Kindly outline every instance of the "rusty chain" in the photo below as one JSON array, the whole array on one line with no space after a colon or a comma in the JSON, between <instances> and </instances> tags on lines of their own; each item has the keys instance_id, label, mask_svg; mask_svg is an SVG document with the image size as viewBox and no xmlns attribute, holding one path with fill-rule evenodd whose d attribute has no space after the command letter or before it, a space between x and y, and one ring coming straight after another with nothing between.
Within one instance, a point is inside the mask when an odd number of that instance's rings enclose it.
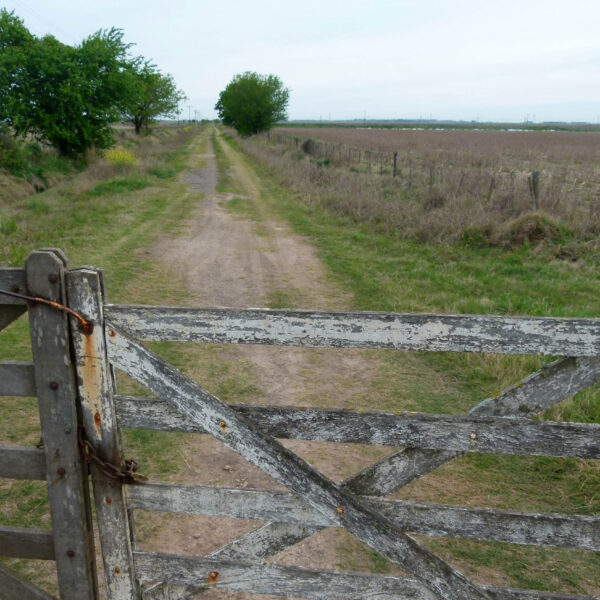
<instances>
[{"instance_id":1,"label":"rusty chain","mask_svg":"<svg viewBox=\"0 0 600 600\"><path fill-rule=\"evenodd\" d=\"M94 327L92 322L86 319L78 313L69 307L57 302L38 297L32 297L12 291L4 290L0 289L0 294L1 294L25 300L28 302L39 303L44 304L75 317L78 321L82 332L86 335L90 335L93 331Z\"/></svg>"},{"instance_id":2,"label":"rusty chain","mask_svg":"<svg viewBox=\"0 0 600 600\"><path fill-rule=\"evenodd\" d=\"M139 483L147 480L147 478L136 473L139 466L138 462L133 459L127 459L122 466L117 466L109 462L102 460L97 454L96 450L86 437L84 428L81 424L78 428L78 441L82 452L88 464L95 464L100 471L109 478L129 483Z\"/></svg>"}]
</instances>

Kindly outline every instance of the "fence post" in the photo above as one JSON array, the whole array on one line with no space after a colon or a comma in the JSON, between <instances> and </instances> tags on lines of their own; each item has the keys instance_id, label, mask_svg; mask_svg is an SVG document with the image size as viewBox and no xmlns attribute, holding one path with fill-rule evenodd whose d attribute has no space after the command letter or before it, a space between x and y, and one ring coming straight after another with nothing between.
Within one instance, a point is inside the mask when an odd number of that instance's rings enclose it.
<instances>
[{"instance_id":1,"label":"fence post","mask_svg":"<svg viewBox=\"0 0 600 600\"><path fill-rule=\"evenodd\" d=\"M96 600L98 596L95 565L87 467L79 449L77 435L78 428L76 398L75 371L71 358L69 329L66 314L44 304L32 304L29 309L29 318L35 378L46 463L47 481L59 590L61 600ZM26 281L29 295L43 298L63 304L66 300L65 287L66 264L56 252L48 250L31 253L26 262Z\"/></svg>"},{"instance_id":2,"label":"fence post","mask_svg":"<svg viewBox=\"0 0 600 600\"><path fill-rule=\"evenodd\" d=\"M529 179L529 184L532 202L534 212L537 211L539 207L539 185L540 171L533 171Z\"/></svg>"},{"instance_id":3,"label":"fence post","mask_svg":"<svg viewBox=\"0 0 600 600\"><path fill-rule=\"evenodd\" d=\"M396 177L397 173L397 169L398 153L396 152L394 152L393 157L393 177Z\"/></svg>"},{"instance_id":4,"label":"fence post","mask_svg":"<svg viewBox=\"0 0 600 600\"><path fill-rule=\"evenodd\" d=\"M103 308L104 298L102 271L83 268L69 272L67 287L70 307L94 323L93 333L87 335L81 331L76 320L71 319L74 352L76 363L82 420L86 438L101 459L117 466L122 465L122 454L121 441L116 419L113 395L113 379L106 352L106 347ZM104 572L109 600L131 600L141 597L136 580L132 555L132 538L122 481L108 477L93 462L90 466L104 568Z\"/></svg>"}]
</instances>

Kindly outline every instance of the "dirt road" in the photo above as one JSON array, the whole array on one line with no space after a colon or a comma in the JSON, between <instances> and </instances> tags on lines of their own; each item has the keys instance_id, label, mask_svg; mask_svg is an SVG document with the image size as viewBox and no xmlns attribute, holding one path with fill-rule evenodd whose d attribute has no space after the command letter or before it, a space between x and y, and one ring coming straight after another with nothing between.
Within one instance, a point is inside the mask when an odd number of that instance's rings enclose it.
<instances>
[{"instance_id":1,"label":"dirt road","mask_svg":"<svg viewBox=\"0 0 600 600\"><path fill-rule=\"evenodd\" d=\"M217 172L213 152L196 156L193 160L202 161L206 167L189 171L183 176L193 192L198 193L197 204L185 231L160 238L150 250L152 257L163 264L186 288L186 304L201 306L262 307L276 304L294 308L345 309L351 306L351 295L331 281L314 248L269 210L257 178L243 158L226 143L220 142L228 161L236 194L216 192ZM222 354L230 361L250 364L262 404L281 405L360 406L360 398L366 395L374 370L373 362L362 351L245 346L222 348ZM140 546L145 549L180 554L202 555L213 551L239 535L255 528L259 523L228 519L162 515L152 515L153 524ZM257 488L279 488L275 482L209 436L190 436L181 452L186 468L182 480L188 483ZM341 530L325 530L273 557L274 562L310 567L370 570L372 555ZM285 444L334 480L341 480L385 454L384 449L368 449L347 445L290 441ZM230 208L241 203L247 207L241 213ZM227 593L228 598L251 598Z\"/></svg>"}]
</instances>

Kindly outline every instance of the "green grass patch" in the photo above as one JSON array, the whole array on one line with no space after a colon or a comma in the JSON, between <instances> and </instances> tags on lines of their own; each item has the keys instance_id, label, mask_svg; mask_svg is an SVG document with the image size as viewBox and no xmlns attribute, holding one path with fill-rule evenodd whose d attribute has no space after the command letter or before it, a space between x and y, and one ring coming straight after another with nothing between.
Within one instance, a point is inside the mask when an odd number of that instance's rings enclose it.
<instances>
[{"instance_id":1,"label":"green grass patch","mask_svg":"<svg viewBox=\"0 0 600 600\"><path fill-rule=\"evenodd\" d=\"M211 135L211 141L217 167L218 181L215 191L223 193L237 191L232 177L230 172L231 166L223 149L222 149L221 144L216 132L214 129Z\"/></svg>"},{"instance_id":2,"label":"green grass patch","mask_svg":"<svg viewBox=\"0 0 600 600\"><path fill-rule=\"evenodd\" d=\"M146 178L138 176L130 176L128 177L116 178L98 184L87 193L91 196L96 196L109 195L140 190L152 185L152 182Z\"/></svg>"},{"instance_id":3,"label":"green grass patch","mask_svg":"<svg viewBox=\"0 0 600 600\"><path fill-rule=\"evenodd\" d=\"M290 290L275 290L271 295L268 302L267 307L273 309L278 309L293 308L296 304L295 300L296 300L295 294Z\"/></svg>"},{"instance_id":4,"label":"green grass patch","mask_svg":"<svg viewBox=\"0 0 600 600\"><path fill-rule=\"evenodd\" d=\"M151 169L151 174L160 179L168 179L173 178L177 174L177 170L175 168L168 166L157 166Z\"/></svg>"},{"instance_id":5,"label":"green grass patch","mask_svg":"<svg viewBox=\"0 0 600 600\"><path fill-rule=\"evenodd\" d=\"M231 211L240 213L245 212L244 199L239 197L234 197L227 201L226 206Z\"/></svg>"}]
</instances>

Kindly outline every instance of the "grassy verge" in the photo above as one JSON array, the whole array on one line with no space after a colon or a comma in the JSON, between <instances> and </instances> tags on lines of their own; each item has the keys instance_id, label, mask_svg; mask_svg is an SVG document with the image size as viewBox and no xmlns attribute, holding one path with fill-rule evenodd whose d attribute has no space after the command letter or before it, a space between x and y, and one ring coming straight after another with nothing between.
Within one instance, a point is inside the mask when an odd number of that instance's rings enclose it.
<instances>
[{"instance_id":1,"label":"grassy verge","mask_svg":"<svg viewBox=\"0 0 600 600\"><path fill-rule=\"evenodd\" d=\"M582 317L598 317L596 297L600 288L597 259L593 256L574 262L557 260L536 248L524 246L516 250L497 248L470 248L465 245L428 245L374 232L367 227L316 204L300 192L291 192L267 165L249 162L259 175L264 193L263 197L273 211L289 221L296 231L310 238L335 279L354 293L356 309L408 312L513 314ZM556 512L596 515L600 512L600 467L596 461L470 454L401 490L396 497L423 501L539 512ZM542 357L425 353L415 353L416 369L401 381L402 389L391 382L400 353L388 352L389 378L382 373L380 385L389 387L389 404L379 408L455 413L463 413L480 400L492 396L543 364ZM600 588L600 558L598 553L448 540L427 539L424 543L474 579L507 585L576 593L592 593ZM600 389L598 385L549 411L546 418L600 423ZM241 150L235 139L224 137L234 150ZM286 298L274 298L274 305L286 304Z\"/></svg>"},{"instance_id":2,"label":"grassy verge","mask_svg":"<svg viewBox=\"0 0 600 600\"><path fill-rule=\"evenodd\" d=\"M110 300L132 303L176 303L185 293L185 287L144 250L159 235L174 233L185 221L197 200L176 175L187 166L197 166L193 155L205 152L208 133L197 130L184 131L172 128L159 131L157 135L139 140L124 140L135 159L134 165L125 169L112 166L99 157L84 171L64 180L54 187L24 200L0 200L1 224L11 223L0 239L0 265L21 266L28 253L40 247L59 247L65 251L72 265L90 264L105 268ZM45 483L0 480L0 523L12 526L50 528ZM150 432L128 431L125 436L126 454L140 460L147 475L158 476L176 468L181 436ZM0 443L33 446L40 438L36 399L2 398L2 418L0 422ZM27 319L23 317L0 333L0 360L31 360ZM11 566L51 592L56 593L53 562L6 560ZM176 364L185 364L186 354L174 347L158 347L158 351ZM120 384L122 392L141 392L132 382L122 378Z\"/></svg>"}]
</instances>

